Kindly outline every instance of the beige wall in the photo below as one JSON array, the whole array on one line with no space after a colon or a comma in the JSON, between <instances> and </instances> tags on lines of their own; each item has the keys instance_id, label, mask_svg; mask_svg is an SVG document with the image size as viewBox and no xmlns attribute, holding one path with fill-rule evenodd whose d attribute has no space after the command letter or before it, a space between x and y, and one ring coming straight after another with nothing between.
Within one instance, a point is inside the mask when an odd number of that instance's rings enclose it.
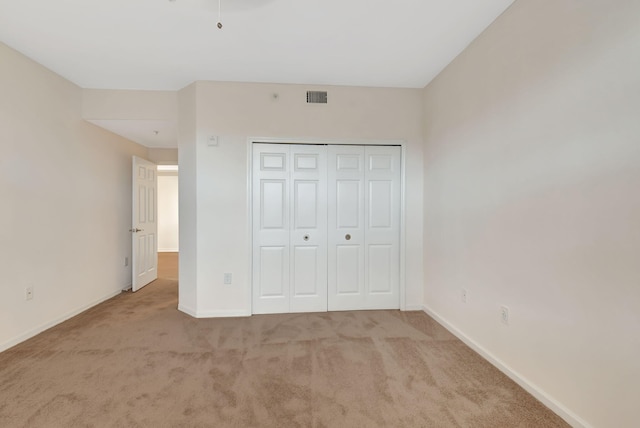
<instances>
[{"instance_id":1,"label":"beige wall","mask_svg":"<svg viewBox=\"0 0 640 428\"><path fill-rule=\"evenodd\" d=\"M27 338L71 315L117 293L132 281L130 267L124 267L124 260L131 252L130 222L131 216L131 155L146 156L146 149L81 120L81 89L6 46L0 42L0 177L0 273L0 351ZM34 287L34 300L25 301L25 287Z\"/></svg>"},{"instance_id":2,"label":"beige wall","mask_svg":"<svg viewBox=\"0 0 640 428\"><path fill-rule=\"evenodd\" d=\"M425 153L424 236L425 301L428 310L531 385L535 393L574 423L601 427L636 427L640 376L640 191L640 2L634 1L519 0L424 90ZM510 307L510 326L500 323L500 305ZM468 289L468 303L461 303L461 288Z\"/></svg>"},{"instance_id":3,"label":"beige wall","mask_svg":"<svg viewBox=\"0 0 640 428\"><path fill-rule=\"evenodd\" d=\"M175 91L118 90L97 89L84 89L82 96L82 114L85 119L109 119L175 121L177 116L177 95Z\"/></svg>"},{"instance_id":4,"label":"beige wall","mask_svg":"<svg viewBox=\"0 0 640 428\"><path fill-rule=\"evenodd\" d=\"M130 140L151 148L148 153L155 163L170 163L177 162L177 91L171 91L86 89L82 90L82 118L101 127Z\"/></svg>"},{"instance_id":5,"label":"beige wall","mask_svg":"<svg viewBox=\"0 0 640 428\"><path fill-rule=\"evenodd\" d=\"M178 165L178 149L176 148L164 149L166 148L148 148L147 151L147 159L150 161L159 165Z\"/></svg>"},{"instance_id":6,"label":"beige wall","mask_svg":"<svg viewBox=\"0 0 640 428\"><path fill-rule=\"evenodd\" d=\"M422 300L422 151L421 90L336 87L321 88L293 85L198 82L196 86L197 122L195 139L183 138L180 145L181 203L181 226L193 227L182 222L185 209L197 224L197 232L186 238L181 227L181 264L185 258L182 248L197 249L195 257L196 278L181 265L180 278L181 295L192 297L197 293L196 308L181 300L181 309L199 316L245 315L250 313L250 252L248 186L248 137L257 137L314 139L325 141L358 141L364 143L383 140L404 140L407 144L406 190L407 248L407 305L418 309ZM306 90L327 89L329 93L329 105L306 105ZM190 168L196 162L196 183L182 188L183 175L187 163ZM233 273L234 285L223 285L224 272ZM219 136L219 146L208 147L208 136ZM192 107L187 102L186 111Z\"/></svg>"},{"instance_id":7,"label":"beige wall","mask_svg":"<svg viewBox=\"0 0 640 428\"><path fill-rule=\"evenodd\" d=\"M192 84L178 92L178 133L179 189L179 235L180 239L179 276L179 308L183 311L195 316L197 307L197 241L198 237L197 222L197 204L196 135L196 84Z\"/></svg>"}]
</instances>

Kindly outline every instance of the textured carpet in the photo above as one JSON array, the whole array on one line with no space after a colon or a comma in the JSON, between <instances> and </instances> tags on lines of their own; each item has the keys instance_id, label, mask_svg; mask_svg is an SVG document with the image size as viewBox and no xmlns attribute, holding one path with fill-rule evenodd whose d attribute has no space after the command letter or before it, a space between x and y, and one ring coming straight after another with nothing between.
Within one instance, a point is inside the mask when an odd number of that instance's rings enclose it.
<instances>
[{"instance_id":1,"label":"textured carpet","mask_svg":"<svg viewBox=\"0 0 640 428\"><path fill-rule=\"evenodd\" d=\"M195 319L177 311L176 256L163 254L161 278L135 294L122 294L7 351L0 355L0 427L298 427L567 427L562 420L422 312L376 311L273 315L234 319Z\"/></svg>"}]
</instances>

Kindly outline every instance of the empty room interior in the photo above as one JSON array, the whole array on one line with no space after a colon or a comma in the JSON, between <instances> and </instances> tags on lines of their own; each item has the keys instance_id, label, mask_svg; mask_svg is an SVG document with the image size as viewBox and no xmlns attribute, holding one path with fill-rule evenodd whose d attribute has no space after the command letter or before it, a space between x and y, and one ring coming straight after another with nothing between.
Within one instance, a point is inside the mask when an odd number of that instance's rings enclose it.
<instances>
[{"instance_id":1,"label":"empty room interior","mask_svg":"<svg viewBox=\"0 0 640 428\"><path fill-rule=\"evenodd\" d=\"M0 1L0 427L70 426L558 427L637 428L640 385L640 4L637 0L341 1L241 0Z\"/></svg>"}]
</instances>

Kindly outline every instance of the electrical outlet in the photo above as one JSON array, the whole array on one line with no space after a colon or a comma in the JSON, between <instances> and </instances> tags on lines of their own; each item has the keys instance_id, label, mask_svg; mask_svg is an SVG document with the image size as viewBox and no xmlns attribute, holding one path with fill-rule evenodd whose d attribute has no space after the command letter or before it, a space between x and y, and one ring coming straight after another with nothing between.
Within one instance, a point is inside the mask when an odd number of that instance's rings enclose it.
<instances>
[{"instance_id":1,"label":"electrical outlet","mask_svg":"<svg viewBox=\"0 0 640 428\"><path fill-rule=\"evenodd\" d=\"M232 274L230 273L225 273L224 276L224 284L226 284L227 285L232 284Z\"/></svg>"},{"instance_id":2,"label":"electrical outlet","mask_svg":"<svg viewBox=\"0 0 640 428\"><path fill-rule=\"evenodd\" d=\"M27 287L25 290L25 296L26 300L32 300L34 296L34 292L33 287Z\"/></svg>"},{"instance_id":3,"label":"electrical outlet","mask_svg":"<svg viewBox=\"0 0 640 428\"><path fill-rule=\"evenodd\" d=\"M468 302L467 301L467 291L466 289L462 289L461 292L461 301L464 303Z\"/></svg>"},{"instance_id":4,"label":"electrical outlet","mask_svg":"<svg viewBox=\"0 0 640 428\"><path fill-rule=\"evenodd\" d=\"M507 325L509 324L509 308L505 306L501 306L501 322Z\"/></svg>"},{"instance_id":5,"label":"electrical outlet","mask_svg":"<svg viewBox=\"0 0 640 428\"><path fill-rule=\"evenodd\" d=\"M124 260L124 265L125 267L129 266L129 257L125 257Z\"/></svg>"}]
</instances>

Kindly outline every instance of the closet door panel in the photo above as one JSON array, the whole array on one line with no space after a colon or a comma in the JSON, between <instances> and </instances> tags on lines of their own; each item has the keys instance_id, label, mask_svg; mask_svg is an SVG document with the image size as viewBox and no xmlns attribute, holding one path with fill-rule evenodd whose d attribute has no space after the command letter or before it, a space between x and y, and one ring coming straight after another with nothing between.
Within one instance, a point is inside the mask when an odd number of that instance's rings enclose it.
<instances>
[{"instance_id":1,"label":"closet door panel","mask_svg":"<svg viewBox=\"0 0 640 428\"><path fill-rule=\"evenodd\" d=\"M289 312L290 280L290 246L289 242L290 228L290 183L289 147L285 145L255 144L253 148L253 169L252 188L253 222L252 233L253 237L252 312L256 314Z\"/></svg>"},{"instance_id":2,"label":"closet door panel","mask_svg":"<svg viewBox=\"0 0 640 428\"><path fill-rule=\"evenodd\" d=\"M364 146L328 146L328 186L329 191L328 220L328 293L328 310L348 310L362 308L365 296L365 262L364 233L365 229L364 192L365 153Z\"/></svg>"},{"instance_id":3,"label":"closet door panel","mask_svg":"<svg viewBox=\"0 0 640 428\"><path fill-rule=\"evenodd\" d=\"M399 295L400 275L400 186L401 151L399 146L367 146L365 150L366 165L365 178L365 209L366 213L365 236L365 256L366 260L365 279L367 285L365 300L362 309L398 309L400 305Z\"/></svg>"},{"instance_id":4,"label":"closet door panel","mask_svg":"<svg viewBox=\"0 0 640 428\"><path fill-rule=\"evenodd\" d=\"M290 245L292 249L290 264L291 291L290 302L290 312L320 312L327 311L327 165L326 145L290 145L293 168L291 172L291 215L292 221L290 237Z\"/></svg>"}]
</instances>

